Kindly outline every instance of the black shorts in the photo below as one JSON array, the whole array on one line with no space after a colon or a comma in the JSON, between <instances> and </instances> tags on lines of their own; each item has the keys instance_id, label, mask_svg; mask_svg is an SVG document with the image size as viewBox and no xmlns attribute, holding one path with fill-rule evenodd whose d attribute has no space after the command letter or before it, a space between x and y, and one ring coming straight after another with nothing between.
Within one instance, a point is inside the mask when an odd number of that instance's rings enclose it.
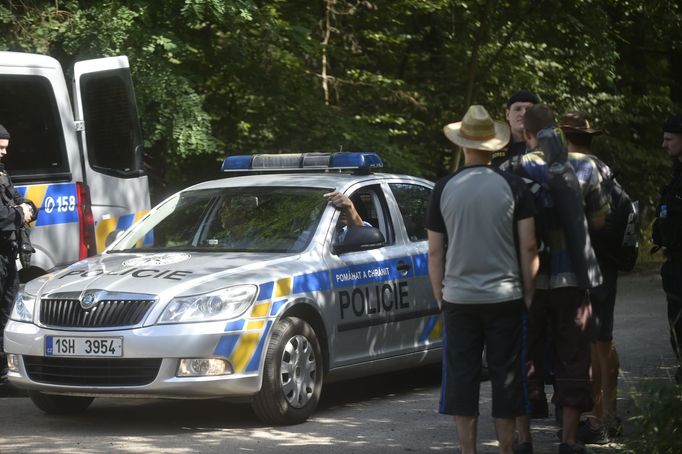
<instances>
[{"instance_id":1,"label":"black shorts","mask_svg":"<svg viewBox=\"0 0 682 454\"><path fill-rule=\"evenodd\" d=\"M443 376L439 413L461 416L478 416L479 394L483 348L485 347L493 394L492 414L493 418L512 418L524 414L524 400L523 377L526 372L521 360L521 347L523 320L525 308L521 299L510 302L487 304L465 304L443 303L443 317L444 321Z\"/></svg>"},{"instance_id":2,"label":"black shorts","mask_svg":"<svg viewBox=\"0 0 682 454\"><path fill-rule=\"evenodd\" d=\"M544 372L548 366L545 362L545 350L548 334L548 319L551 323L552 343L554 356L553 363L555 378L555 392L551 401L556 404L584 411L590 410L593 404L590 380L590 330L591 306L587 290L571 287L548 290L537 290L529 314L529 368L528 377L529 394L536 395L540 392L544 393Z\"/></svg>"},{"instance_id":3,"label":"black shorts","mask_svg":"<svg viewBox=\"0 0 682 454\"><path fill-rule=\"evenodd\" d=\"M592 306L592 317L590 323L591 342L607 342L613 340L614 315L614 311L616 299L618 272L617 268L601 264L601 268L603 279L603 283L599 286L590 290L590 298Z\"/></svg>"}]
</instances>

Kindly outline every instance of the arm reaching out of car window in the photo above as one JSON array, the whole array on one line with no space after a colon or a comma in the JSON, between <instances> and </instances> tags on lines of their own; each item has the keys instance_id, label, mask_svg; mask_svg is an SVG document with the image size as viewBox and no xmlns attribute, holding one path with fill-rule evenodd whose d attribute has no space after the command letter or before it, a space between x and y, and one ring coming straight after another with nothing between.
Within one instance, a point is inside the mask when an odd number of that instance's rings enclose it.
<instances>
[{"instance_id":1,"label":"arm reaching out of car window","mask_svg":"<svg viewBox=\"0 0 682 454\"><path fill-rule=\"evenodd\" d=\"M347 196L336 191L325 194L324 195L331 204L342 212L342 219L345 219L346 226L353 227L361 227L367 225L357 211L351 199Z\"/></svg>"}]
</instances>

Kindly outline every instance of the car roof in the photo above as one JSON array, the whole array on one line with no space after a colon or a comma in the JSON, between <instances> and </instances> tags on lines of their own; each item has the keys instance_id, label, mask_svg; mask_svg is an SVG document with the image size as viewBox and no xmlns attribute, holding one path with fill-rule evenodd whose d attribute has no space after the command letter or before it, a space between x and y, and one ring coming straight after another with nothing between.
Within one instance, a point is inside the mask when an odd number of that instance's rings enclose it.
<instances>
[{"instance_id":1,"label":"car roof","mask_svg":"<svg viewBox=\"0 0 682 454\"><path fill-rule=\"evenodd\" d=\"M271 186L310 187L321 188L345 188L357 183L374 181L378 182L387 179L397 179L432 184L429 180L402 175L375 173L361 175L344 173L317 173L300 172L279 174L275 173L244 175L225 178L199 183L184 190L194 190L249 186L260 186L264 187Z\"/></svg>"}]
</instances>

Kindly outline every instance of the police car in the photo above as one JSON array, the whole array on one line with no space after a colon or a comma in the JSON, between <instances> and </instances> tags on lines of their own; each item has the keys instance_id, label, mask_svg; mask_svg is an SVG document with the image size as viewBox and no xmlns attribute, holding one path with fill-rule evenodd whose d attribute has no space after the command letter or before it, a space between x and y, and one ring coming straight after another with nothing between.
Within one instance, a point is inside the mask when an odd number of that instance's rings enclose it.
<instances>
[{"instance_id":1,"label":"police car","mask_svg":"<svg viewBox=\"0 0 682 454\"><path fill-rule=\"evenodd\" d=\"M110 234L111 243L105 252L29 282L18 296L4 334L11 383L27 390L34 404L47 413L72 413L85 410L95 397L250 398L255 413L265 422L283 425L305 421L315 410L324 382L412 367L441 360L441 321L428 279L425 214L433 183L408 176L374 173L383 162L376 153L338 153L231 156L222 165L231 177L196 185L167 198L127 231ZM343 229L341 214L322 195L332 190L349 196L368 226Z\"/></svg>"}]
</instances>

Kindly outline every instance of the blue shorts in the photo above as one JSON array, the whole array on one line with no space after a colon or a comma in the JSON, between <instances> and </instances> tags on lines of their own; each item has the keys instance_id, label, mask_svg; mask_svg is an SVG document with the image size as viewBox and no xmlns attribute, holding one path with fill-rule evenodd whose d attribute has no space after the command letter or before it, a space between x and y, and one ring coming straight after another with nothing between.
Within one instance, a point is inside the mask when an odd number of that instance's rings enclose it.
<instances>
[{"instance_id":1,"label":"blue shorts","mask_svg":"<svg viewBox=\"0 0 682 454\"><path fill-rule=\"evenodd\" d=\"M485 345L493 395L492 414L493 418L512 418L524 414L524 396L523 379L525 375L525 367L521 360L522 330L524 325L525 307L521 300L490 304L456 304L447 302L443 302L444 337L443 360L443 375L439 413L461 416L478 416L479 394L481 375L483 349Z\"/></svg>"}]
</instances>

